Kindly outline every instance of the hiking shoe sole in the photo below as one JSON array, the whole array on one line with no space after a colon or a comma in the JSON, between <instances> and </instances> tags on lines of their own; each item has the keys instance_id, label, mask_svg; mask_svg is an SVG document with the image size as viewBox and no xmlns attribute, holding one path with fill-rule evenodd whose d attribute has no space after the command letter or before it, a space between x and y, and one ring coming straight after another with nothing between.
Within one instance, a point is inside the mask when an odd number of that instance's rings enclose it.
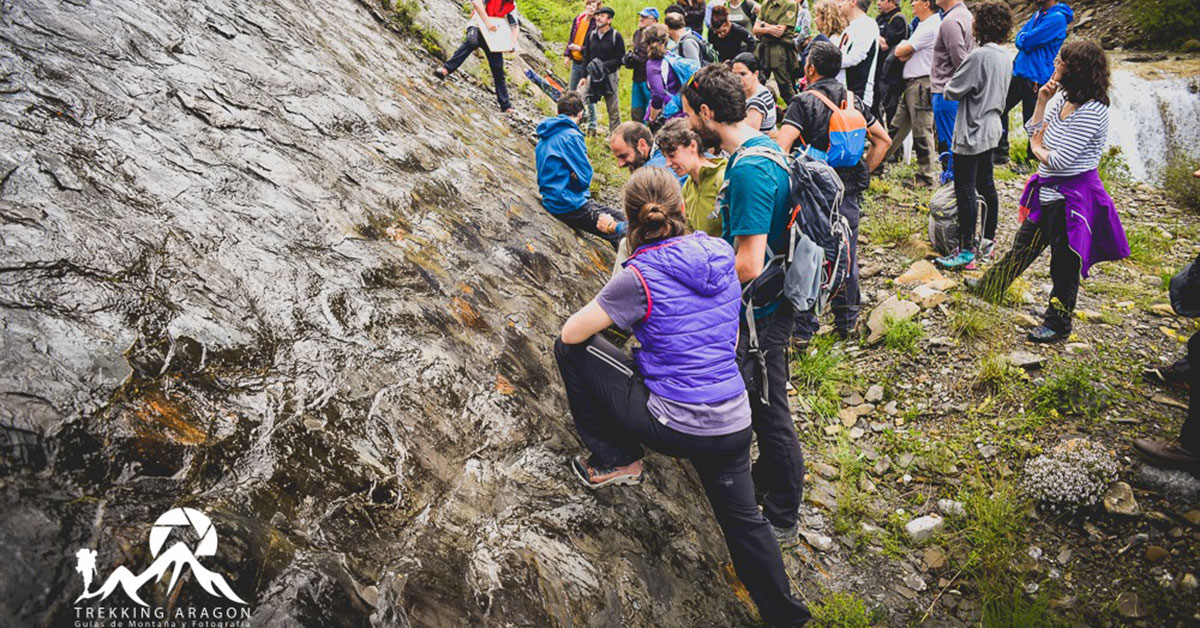
<instances>
[{"instance_id":1,"label":"hiking shoe sole","mask_svg":"<svg viewBox=\"0 0 1200 628\"><path fill-rule=\"evenodd\" d=\"M584 456L577 456L571 459L571 466L575 476L588 488L593 490L610 485L637 485L641 483L643 478L644 473L617 475L601 482L594 482L590 480L588 469Z\"/></svg>"}]
</instances>

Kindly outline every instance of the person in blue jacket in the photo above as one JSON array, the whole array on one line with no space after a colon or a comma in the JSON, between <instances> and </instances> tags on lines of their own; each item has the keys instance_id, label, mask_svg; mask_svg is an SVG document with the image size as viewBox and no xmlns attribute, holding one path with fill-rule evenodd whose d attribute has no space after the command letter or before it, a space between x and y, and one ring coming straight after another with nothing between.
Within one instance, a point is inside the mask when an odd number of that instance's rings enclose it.
<instances>
[{"instance_id":1,"label":"person in blue jacket","mask_svg":"<svg viewBox=\"0 0 1200 628\"><path fill-rule=\"evenodd\" d=\"M1073 11L1068 5L1052 0L1036 0L1039 8L1018 32L1015 42L1018 53L1014 62L1013 73L1001 119L1003 131L997 148L993 153L994 164L1007 163L1009 151L1008 133L1009 113L1017 104L1021 104L1023 121L1026 125L1033 114L1037 99L1038 90L1050 79L1054 72L1054 62L1067 35L1068 24L1073 20ZM1036 163L1031 149L1027 149L1029 162Z\"/></svg>"},{"instance_id":2,"label":"person in blue jacket","mask_svg":"<svg viewBox=\"0 0 1200 628\"><path fill-rule=\"evenodd\" d=\"M579 126L583 113L583 102L577 92L567 92L560 97L557 104L558 115L544 120L537 127L538 142L535 149L537 176L543 206L550 214L570 227L593 234L609 242L615 249L624 231L625 216L622 212L596 204L591 199L590 187L593 175L593 170L588 159L585 141Z\"/></svg>"}]
</instances>

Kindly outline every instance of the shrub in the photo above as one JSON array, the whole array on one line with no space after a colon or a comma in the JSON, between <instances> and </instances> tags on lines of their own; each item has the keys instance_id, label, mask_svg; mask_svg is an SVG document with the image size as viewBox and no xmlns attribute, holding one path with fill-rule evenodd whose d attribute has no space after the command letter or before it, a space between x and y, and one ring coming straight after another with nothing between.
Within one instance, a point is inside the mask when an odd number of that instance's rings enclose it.
<instances>
[{"instance_id":1,"label":"shrub","mask_svg":"<svg viewBox=\"0 0 1200 628\"><path fill-rule=\"evenodd\" d=\"M979 369L973 384L976 388L984 390L990 393L1005 393L1012 390L1028 377L1022 368L1012 365L999 354L993 352L987 354L981 359Z\"/></svg>"},{"instance_id":2,"label":"shrub","mask_svg":"<svg viewBox=\"0 0 1200 628\"><path fill-rule=\"evenodd\" d=\"M861 228L863 233L873 245L898 245L907 242L909 237L922 231L924 222L920 216L903 208L887 204L886 200L877 206L878 211L872 216L870 221L864 221Z\"/></svg>"},{"instance_id":3,"label":"shrub","mask_svg":"<svg viewBox=\"0 0 1200 628\"><path fill-rule=\"evenodd\" d=\"M1047 454L1040 455L1027 463L1021 484L1031 498L1038 501L1051 512L1068 513L1095 505L1100 499L1108 486L1117 476L1117 465L1115 456L1100 445L1084 439L1073 439L1058 445Z\"/></svg>"},{"instance_id":4,"label":"shrub","mask_svg":"<svg viewBox=\"0 0 1200 628\"><path fill-rule=\"evenodd\" d=\"M1146 35L1139 40L1146 43L1148 47L1162 47L1167 48L1189 37L1194 37L1194 33L1200 31L1200 6L1193 0L1132 0L1125 5L1128 17L1142 29Z\"/></svg>"},{"instance_id":5,"label":"shrub","mask_svg":"<svg viewBox=\"0 0 1200 628\"><path fill-rule=\"evenodd\" d=\"M1055 363L1052 367L1052 374L1036 388L1030 398L1030 403L1034 412L1045 415L1054 413L1083 415L1088 418L1095 418L1113 402L1114 392L1101 381L1101 374L1097 368L1080 360L1068 361L1063 360Z\"/></svg>"},{"instance_id":6,"label":"shrub","mask_svg":"<svg viewBox=\"0 0 1200 628\"><path fill-rule=\"evenodd\" d=\"M1110 190L1129 185L1132 179L1129 171L1128 164L1119 146L1112 146L1102 153L1098 168L1098 173L1106 188Z\"/></svg>"},{"instance_id":7,"label":"shrub","mask_svg":"<svg viewBox=\"0 0 1200 628\"><path fill-rule=\"evenodd\" d=\"M875 620L868 610L864 601L852 593L831 592L827 594L820 600L810 606L813 621L810 625L814 628L870 628Z\"/></svg>"},{"instance_id":8,"label":"shrub","mask_svg":"<svg viewBox=\"0 0 1200 628\"><path fill-rule=\"evenodd\" d=\"M912 319L896 319L888 315L884 322L885 329L883 338L885 346L896 351L910 354L914 353L918 342L924 334L924 329L921 324Z\"/></svg>"},{"instance_id":9,"label":"shrub","mask_svg":"<svg viewBox=\"0 0 1200 628\"><path fill-rule=\"evenodd\" d=\"M420 10L419 6L410 0L396 0L392 20L394 25L397 30L411 35L419 39L422 47L433 56L440 59L447 58L435 32L419 23L416 18Z\"/></svg>"},{"instance_id":10,"label":"shrub","mask_svg":"<svg viewBox=\"0 0 1200 628\"><path fill-rule=\"evenodd\" d=\"M1195 212L1200 212L1200 178L1194 177L1193 173L1200 169L1200 160L1192 159L1176 154L1168 162L1164 169L1162 177L1162 186L1167 196L1185 208Z\"/></svg>"}]
</instances>

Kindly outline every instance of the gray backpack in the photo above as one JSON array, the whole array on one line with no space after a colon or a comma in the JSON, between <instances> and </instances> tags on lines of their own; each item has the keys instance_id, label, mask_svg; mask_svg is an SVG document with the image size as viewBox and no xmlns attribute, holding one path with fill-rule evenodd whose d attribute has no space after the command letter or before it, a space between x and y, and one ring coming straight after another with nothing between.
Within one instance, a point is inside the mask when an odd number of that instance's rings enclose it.
<instances>
[{"instance_id":1,"label":"gray backpack","mask_svg":"<svg viewBox=\"0 0 1200 628\"><path fill-rule=\"evenodd\" d=\"M950 255L959 245L957 202L953 182L944 185L935 191L929 202L929 208L930 212L928 230L929 241L939 255ZM979 206L978 214L981 222L986 213L986 205L981 196L976 198Z\"/></svg>"}]
</instances>

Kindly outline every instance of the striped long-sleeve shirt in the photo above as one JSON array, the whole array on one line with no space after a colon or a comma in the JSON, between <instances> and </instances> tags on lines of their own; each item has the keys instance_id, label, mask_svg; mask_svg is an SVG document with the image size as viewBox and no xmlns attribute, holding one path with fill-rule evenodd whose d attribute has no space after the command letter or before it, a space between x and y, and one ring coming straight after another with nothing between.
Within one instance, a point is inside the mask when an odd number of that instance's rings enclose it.
<instances>
[{"instance_id":1,"label":"striped long-sleeve shirt","mask_svg":"<svg viewBox=\"0 0 1200 628\"><path fill-rule=\"evenodd\" d=\"M1042 122L1037 124L1030 123L1025 127L1030 136L1043 126L1047 126L1042 143L1049 153L1049 160L1038 167L1039 176L1064 177L1079 174L1097 168L1108 137L1109 115L1108 106L1094 100L1086 102L1064 119L1060 119L1060 112L1066 101L1063 95L1059 93L1049 102ZM1042 187L1040 194L1041 202L1046 203L1063 199L1062 195L1048 187Z\"/></svg>"}]
</instances>

